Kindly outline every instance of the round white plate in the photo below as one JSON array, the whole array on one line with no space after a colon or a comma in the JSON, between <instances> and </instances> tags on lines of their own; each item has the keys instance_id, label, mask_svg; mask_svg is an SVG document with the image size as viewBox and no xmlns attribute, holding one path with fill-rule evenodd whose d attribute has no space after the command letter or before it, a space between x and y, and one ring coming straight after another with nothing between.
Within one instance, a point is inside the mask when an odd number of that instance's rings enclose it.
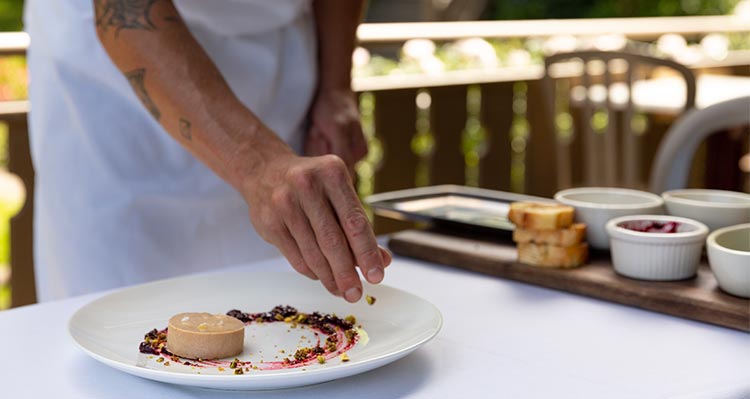
<instances>
[{"instance_id":1,"label":"round white plate","mask_svg":"<svg viewBox=\"0 0 750 399\"><path fill-rule=\"evenodd\" d=\"M442 327L442 316L434 305L412 294L384 285L366 286L365 292L377 299L372 307L363 300L356 304L350 304L327 293L320 284L293 273L228 272L217 274L182 277L123 289L100 298L79 309L69 321L69 333L78 346L86 353L104 364L137 376L169 383L219 389L254 390L289 388L324 382L365 372L402 358L434 337ZM347 353L351 361L341 362L337 357L325 363L290 369L255 371L235 376L229 368L222 372L216 368L198 369L180 364L157 363L155 357L139 353L138 347L145 333L154 328L163 329L172 315L183 312L224 313L233 308L250 313L270 311L275 305L290 305L302 312L337 313L341 318L352 313L367 334ZM287 329L280 323L271 323L246 329L245 348L239 359L278 361L303 344L300 337L311 330Z\"/></svg>"}]
</instances>

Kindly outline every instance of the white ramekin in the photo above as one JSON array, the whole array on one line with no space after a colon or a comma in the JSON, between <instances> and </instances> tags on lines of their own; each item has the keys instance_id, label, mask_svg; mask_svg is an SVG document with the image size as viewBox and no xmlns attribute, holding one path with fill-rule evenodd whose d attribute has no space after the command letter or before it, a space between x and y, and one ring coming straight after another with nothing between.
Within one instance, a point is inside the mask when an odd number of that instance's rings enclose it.
<instances>
[{"instance_id":1,"label":"white ramekin","mask_svg":"<svg viewBox=\"0 0 750 399\"><path fill-rule=\"evenodd\" d=\"M690 219L672 216L654 215L631 215L612 219L607 223L606 229L611 241L611 254L615 272L628 277L645 280L665 281L686 279L694 276L698 268L704 242L708 233L708 227L700 222ZM677 233L661 233L639 232L618 226L622 223L631 221L646 221L667 222L672 221L680 224Z\"/></svg>"},{"instance_id":2,"label":"white ramekin","mask_svg":"<svg viewBox=\"0 0 750 399\"><path fill-rule=\"evenodd\" d=\"M561 203L575 208L575 220L587 224L587 241L592 248L609 249L609 240L605 226L609 220L620 216L644 214L663 214L663 201L660 196L647 192L629 189L601 187L582 187L563 190L555 194L554 199Z\"/></svg>"},{"instance_id":3,"label":"white ramekin","mask_svg":"<svg viewBox=\"0 0 750 399\"><path fill-rule=\"evenodd\" d=\"M750 223L746 223L719 229L709 235L706 242L709 261L712 270L721 288L728 293L750 299Z\"/></svg>"},{"instance_id":4,"label":"white ramekin","mask_svg":"<svg viewBox=\"0 0 750 399\"><path fill-rule=\"evenodd\" d=\"M750 194L732 191L705 189L682 189L664 192L662 196L668 214L697 220L707 225L711 231L728 226L750 222Z\"/></svg>"}]
</instances>

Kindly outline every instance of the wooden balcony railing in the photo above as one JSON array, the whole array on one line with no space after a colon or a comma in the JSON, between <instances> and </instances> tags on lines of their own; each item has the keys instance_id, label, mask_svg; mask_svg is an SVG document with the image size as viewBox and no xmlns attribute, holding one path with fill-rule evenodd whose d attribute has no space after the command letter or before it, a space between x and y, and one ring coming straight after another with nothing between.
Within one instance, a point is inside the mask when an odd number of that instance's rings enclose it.
<instances>
[{"instance_id":1,"label":"wooden balcony railing","mask_svg":"<svg viewBox=\"0 0 750 399\"><path fill-rule=\"evenodd\" d=\"M454 183L549 196L557 189L544 177L555 165L548 164L548 151L554 151L555 143L527 150L527 139L536 135L550 137L543 110L542 66L531 65L487 70L453 71L434 76L416 74L355 78L353 88L359 93L363 126L370 143L370 155L358 168L361 195L425 185ZM362 46L378 46L414 38L446 40L474 37L531 37L536 36L620 34L633 39L652 40L666 33L678 33L691 36L712 32L748 32L748 23L732 16L694 17L435 23L363 24L357 32ZM22 102L0 102L0 122L9 125L10 170L24 180L28 194L25 207L12 221L12 264L13 306L34 302L32 255L33 171L29 154L26 116L30 104ZM644 165L640 170L640 182L645 184L655 147L671 120L661 115L643 115L637 132ZM695 64L692 68L716 70L750 76L750 51L732 52L725 59ZM23 33L0 34L0 55L24 54L29 38ZM381 233L403 228L404 224L375 218L376 229ZM697 157L693 183L704 186L699 165L705 162L706 150L702 149ZM747 138L740 138L741 145L747 146ZM575 70L568 75L575 80Z\"/></svg>"}]
</instances>

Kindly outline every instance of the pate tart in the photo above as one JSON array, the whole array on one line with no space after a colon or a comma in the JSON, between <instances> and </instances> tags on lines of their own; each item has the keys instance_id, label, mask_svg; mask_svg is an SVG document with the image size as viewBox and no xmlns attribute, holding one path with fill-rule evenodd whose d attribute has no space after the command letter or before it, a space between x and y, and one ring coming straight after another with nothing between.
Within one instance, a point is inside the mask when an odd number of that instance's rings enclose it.
<instances>
[{"instance_id":1,"label":"pate tart","mask_svg":"<svg viewBox=\"0 0 750 399\"><path fill-rule=\"evenodd\" d=\"M178 356L191 359L217 359L235 356L242 352L244 343L244 323L233 317L221 314L199 313L180 313L170 318L167 333L167 349L172 353Z\"/></svg>"}]
</instances>

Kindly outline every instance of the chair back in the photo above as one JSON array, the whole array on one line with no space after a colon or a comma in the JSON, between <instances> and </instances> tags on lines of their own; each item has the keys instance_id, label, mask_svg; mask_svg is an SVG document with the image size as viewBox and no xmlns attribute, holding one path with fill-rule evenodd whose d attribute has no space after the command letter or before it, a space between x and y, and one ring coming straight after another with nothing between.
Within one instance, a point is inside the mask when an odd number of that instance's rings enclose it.
<instances>
[{"instance_id":1,"label":"chair back","mask_svg":"<svg viewBox=\"0 0 750 399\"><path fill-rule=\"evenodd\" d=\"M639 80L650 77L658 72L666 72L684 79L686 90L683 112L693 108L695 104L696 80L692 71L683 65L671 60L622 51L579 51L551 55L545 59L545 75L543 81L543 88L545 96L545 113L549 132L553 132L556 144L554 154L550 153L550 158L554 157L555 174L558 189L581 185L592 186L616 186L636 188L645 188L645 166L651 159L644 159L644 147L648 142L640 137L643 132L635 132L632 126L636 112L640 112L634 100L633 89ZM572 68L576 73L570 78Z\"/></svg>"},{"instance_id":2,"label":"chair back","mask_svg":"<svg viewBox=\"0 0 750 399\"><path fill-rule=\"evenodd\" d=\"M693 109L681 117L677 122L672 125L664 137L658 148L651 174L649 190L656 193L687 187L690 164L698 147L709 135L726 129L750 125L750 95L715 104L703 109Z\"/></svg>"}]
</instances>

